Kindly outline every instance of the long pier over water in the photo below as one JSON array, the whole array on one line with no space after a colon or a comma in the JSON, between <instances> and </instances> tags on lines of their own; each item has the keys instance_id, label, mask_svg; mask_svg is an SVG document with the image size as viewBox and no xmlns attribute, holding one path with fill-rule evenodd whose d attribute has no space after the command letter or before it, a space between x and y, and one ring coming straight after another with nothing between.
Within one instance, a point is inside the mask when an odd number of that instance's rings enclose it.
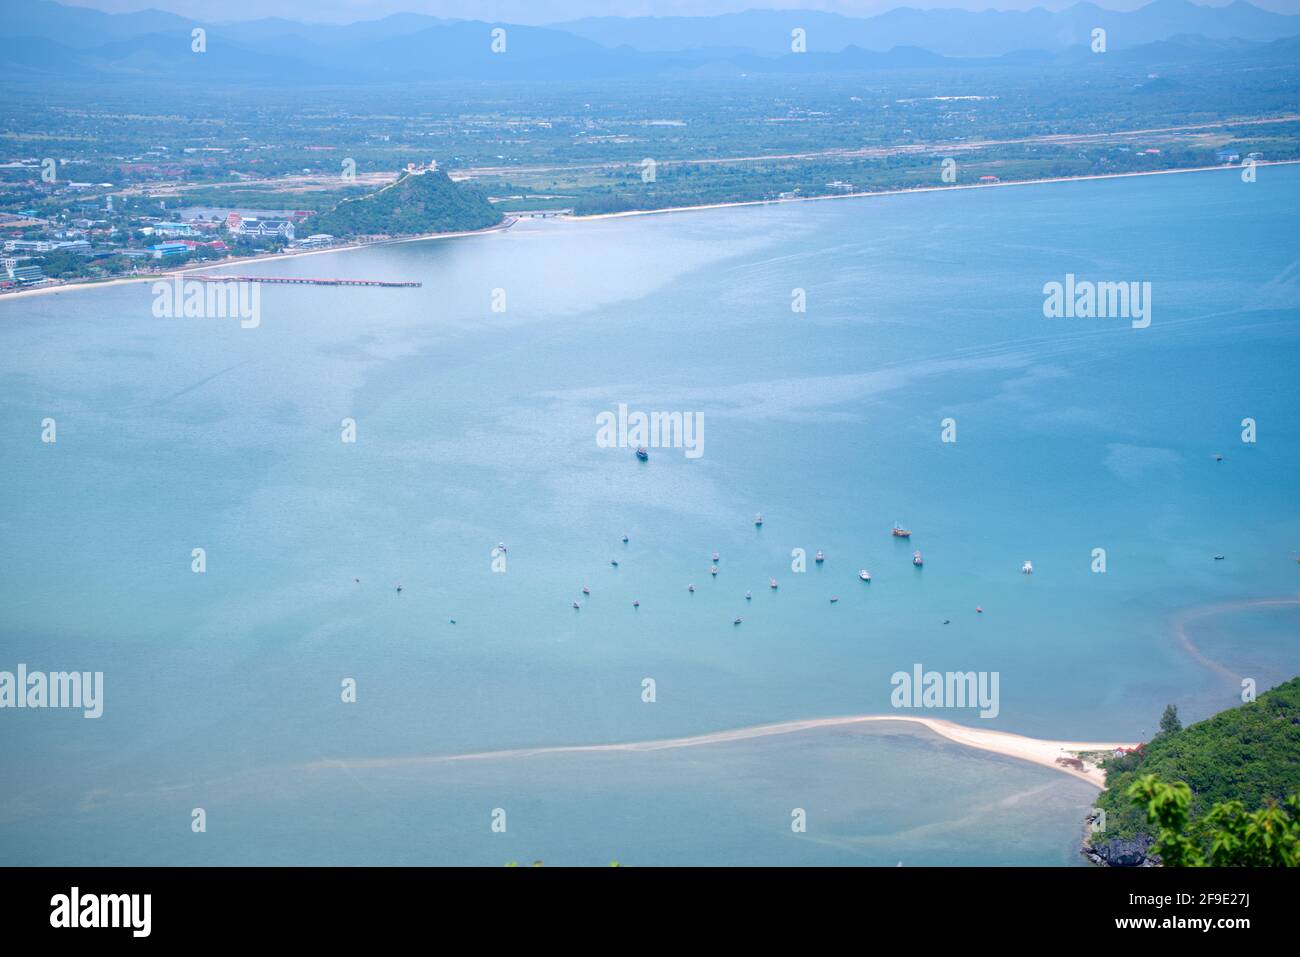
<instances>
[{"instance_id":1,"label":"long pier over water","mask_svg":"<svg viewBox=\"0 0 1300 957\"><path fill-rule=\"evenodd\" d=\"M244 282L341 286L400 287L421 287L422 283L418 281L390 281L332 278L276 277L264 277L232 275L184 274L182 278L206 282Z\"/></svg>"}]
</instances>

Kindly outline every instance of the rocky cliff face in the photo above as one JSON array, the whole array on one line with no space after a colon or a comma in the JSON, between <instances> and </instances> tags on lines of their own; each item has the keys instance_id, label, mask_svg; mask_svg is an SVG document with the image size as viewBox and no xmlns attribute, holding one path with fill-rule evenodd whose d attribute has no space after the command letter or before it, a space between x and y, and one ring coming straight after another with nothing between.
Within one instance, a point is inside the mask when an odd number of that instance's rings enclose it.
<instances>
[{"instance_id":1,"label":"rocky cliff face","mask_svg":"<svg viewBox=\"0 0 1300 957\"><path fill-rule=\"evenodd\" d=\"M1158 866L1159 860L1150 855L1150 848L1155 841L1150 836L1143 835L1132 839L1113 839L1102 841L1095 839L1084 842L1081 852L1093 863L1099 866L1120 867L1151 867Z\"/></svg>"},{"instance_id":2,"label":"rocky cliff face","mask_svg":"<svg viewBox=\"0 0 1300 957\"><path fill-rule=\"evenodd\" d=\"M1145 834L1139 834L1131 838L1105 838L1104 833L1095 830L1098 821L1102 819L1103 811L1093 807L1085 817L1086 830L1080 851L1090 862L1098 866L1109 867L1158 867L1161 861L1149 851L1154 842L1154 838Z\"/></svg>"}]
</instances>

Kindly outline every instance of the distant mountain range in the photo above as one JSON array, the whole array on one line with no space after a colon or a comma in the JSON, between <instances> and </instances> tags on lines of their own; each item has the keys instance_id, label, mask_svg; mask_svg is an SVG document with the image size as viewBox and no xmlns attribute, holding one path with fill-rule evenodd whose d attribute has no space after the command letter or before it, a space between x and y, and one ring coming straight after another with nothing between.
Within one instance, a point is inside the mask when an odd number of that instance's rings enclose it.
<instances>
[{"instance_id":1,"label":"distant mountain range","mask_svg":"<svg viewBox=\"0 0 1300 957\"><path fill-rule=\"evenodd\" d=\"M1110 11L1086 1L1055 13L1039 7L1026 11L920 10L903 6L873 17L857 18L810 10L771 11L761 10L707 17L586 18L552 26L612 48L627 46L646 52L728 47L765 55L789 54L791 29L805 29L808 51L832 53L851 47L880 52L907 45L952 57L988 57L1026 50L1056 51L1088 43L1094 27L1105 28L1109 50L1118 50L1189 34L1208 38L1268 41L1300 34L1300 17L1275 14L1239 0L1225 7L1202 6L1182 0L1157 0L1133 12Z\"/></svg>"},{"instance_id":2,"label":"distant mountain range","mask_svg":"<svg viewBox=\"0 0 1300 957\"><path fill-rule=\"evenodd\" d=\"M1109 11L1085 2L1055 13L1041 8L1020 12L896 9L874 17L856 18L815 11L753 11L709 17L593 18L536 27L403 14L346 25L311 24L278 19L206 24L158 10L116 15L42 0L10 0L7 16L0 20L0 65L9 73L66 78L165 78L173 82L236 82L286 84L401 82L417 80L589 80L699 74L850 72L891 69L1068 64L1082 58L1094 27L1107 30L1107 64L1259 59L1270 64L1298 62L1292 38L1300 36L1300 16L1277 15L1238 0L1226 7L1205 7L1182 0L1159 0L1130 13ZM191 52L191 31L201 25L206 31L206 53ZM807 53L791 53L791 30L805 30ZM491 51L491 30L505 28L506 53Z\"/></svg>"}]
</instances>

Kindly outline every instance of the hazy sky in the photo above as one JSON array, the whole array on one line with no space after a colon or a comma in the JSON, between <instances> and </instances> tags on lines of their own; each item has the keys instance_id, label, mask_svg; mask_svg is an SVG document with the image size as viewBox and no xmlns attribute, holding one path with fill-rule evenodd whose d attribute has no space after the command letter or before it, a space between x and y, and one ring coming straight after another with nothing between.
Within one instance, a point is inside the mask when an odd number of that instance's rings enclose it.
<instances>
[{"instance_id":1,"label":"hazy sky","mask_svg":"<svg viewBox=\"0 0 1300 957\"><path fill-rule=\"evenodd\" d=\"M524 23L545 23L585 16L697 15L730 12L754 8L796 9L801 8L828 10L850 15L869 15L896 7L988 9L1026 9L1036 6L1058 9L1072 5L1075 0L151 0L81 0L77 4L117 13L150 8L165 10L213 22L274 16L314 22L346 22L375 19L397 12L417 12L436 16ZM1300 13L1300 0L1251 0L1256 6L1284 13ZM1099 0L1097 6L1126 10L1145 5L1148 0ZM1225 5L1228 0L1215 0L1207 5Z\"/></svg>"}]
</instances>

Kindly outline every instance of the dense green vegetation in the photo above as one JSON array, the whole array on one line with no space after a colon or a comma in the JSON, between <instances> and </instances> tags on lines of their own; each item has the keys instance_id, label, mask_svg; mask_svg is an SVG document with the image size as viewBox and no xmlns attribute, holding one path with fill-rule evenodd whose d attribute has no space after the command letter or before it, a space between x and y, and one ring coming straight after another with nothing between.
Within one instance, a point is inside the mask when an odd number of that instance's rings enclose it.
<instances>
[{"instance_id":1,"label":"dense green vegetation","mask_svg":"<svg viewBox=\"0 0 1300 957\"><path fill-rule=\"evenodd\" d=\"M363 198L345 200L332 209L310 218L306 224L306 231L316 233L328 233L338 237L413 234L481 229L496 225L503 217L476 188L454 183L439 169L405 175L393 184Z\"/></svg>"},{"instance_id":2,"label":"dense green vegetation","mask_svg":"<svg viewBox=\"0 0 1300 957\"><path fill-rule=\"evenodd\" d=\"M1183 781L1168 785L1149 773L1135 781L1125 792L1135 805L1146 812L1149 825L1156 830L1157 838L1150 851L1167 867L1239 866L1256 867L1300 867L1300 799L1294 794L1281 803L1270 800L1257 811L1249 812L1240 800L1215 804L1196 824L1190 820L1191 790Z\"/></svg>"},{"instance_id":3,"label":"dense green vegetation","mask_svg":"<svg viewBox=\"0 0 1300 957\"><path fill-rule=\"evenodd\" d=\"M1140 751L1105 761L1108 788L1098 799L1097 806L1106 812L1105 838L1124 838L1153 833L1142 808L1132 803L1129 794L1138 780L1150 775L1164 782L1184 782L1188 788L1188 816L1194 839L1208 847L1209 837L1200 831L1215 805L1236 801L1244 808L1255 809L1300 793L1300 676L1263 694L1258 699L1182 729L1160 733Z\"/></svg>"}]
</instances>

